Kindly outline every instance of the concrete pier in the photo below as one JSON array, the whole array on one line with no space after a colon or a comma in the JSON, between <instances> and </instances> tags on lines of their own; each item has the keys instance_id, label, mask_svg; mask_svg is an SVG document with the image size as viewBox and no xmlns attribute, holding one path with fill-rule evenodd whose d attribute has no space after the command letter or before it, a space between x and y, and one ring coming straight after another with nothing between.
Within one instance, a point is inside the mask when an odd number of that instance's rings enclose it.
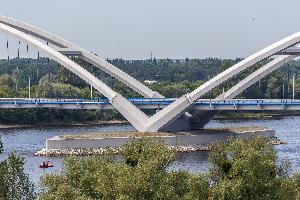
<instances>
[{"instance_id":1,"label":"concrete pier","mask_svg":"<svg viewBox=\"0 0 300 200\"><path fill-rule=\"evenodd\" d=\"M231 138L240 138L245 139L247 138L260 136L270 138L275 138L275 132L274 130L261 127L240 127L242 128L222 129L205 129L198 131L194 132L166 133L148 134L146 133L142 134L140 133L136 134L133 132L128 132L126 137L126 132L121 134L115 133L104 133L83 135L61 136L57 136L46 140L46 149L70 149L93 148L116 148L120 147L129 142L143 137L152 138L158 138L162 140L166 145L171 146L199 145L207 145L220 140L225 140Z\"/></svg>"}]
</instances>

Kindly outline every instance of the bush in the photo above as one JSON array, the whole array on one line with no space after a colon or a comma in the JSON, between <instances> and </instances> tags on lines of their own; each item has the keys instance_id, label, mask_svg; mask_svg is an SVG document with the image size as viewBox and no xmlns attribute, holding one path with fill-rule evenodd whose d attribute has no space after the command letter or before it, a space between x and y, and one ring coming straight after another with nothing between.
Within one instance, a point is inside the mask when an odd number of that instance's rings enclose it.
<instances>
[{"instance_id":1,"label":"bush","mask_svg":"<svg viewBox=\"0 0 300 200\"><path fill-rule=\"evenodd\" d=\"M267 139L261 138L255 138L257 139L241 140L232 139L228 143L222 142L219 143L214 146L210 154L209 159L211 164L210 175L212 186L210 195L210 199L229 199L233 200L238 199L295 199L296 191L292 179L288 178L289 165L284 163L279 166L276 166L276 153L271 143Z\"/></svg>"},{"instance_id":2,"label":"bush","mask_svg":"<svg viewBox=\"0 0 300 200\"><path fill-rule=\"evenodd\" d=\"M7 200L32 200L36 199L36 195L34 189L34 184L29 181L28 177L24 172L24 167L23 169L24 162L22 158L18 156L14 153L11 153L8 158L8 159L2 162L0 162L0 199Z\"/></svg>"},{"instance_id":3,"label":"bush","mask_svg":"<svg viewBox=\"0 0 300 200\"><path fill-rule=\"evenodd\" d=\"M277 167L276 162L276 154L274 148L268 140L261 138L257 138L244 141L242 140L232 139L226 142L220 142L214 145L209 157L210 165L210 170L208 176L204 174L193 174L183 171L168 171L168 167L173 163L175 157L173 153L169 151L163 143L156 140L148 139L137 140L129 144L125 145L122 158L109 156L107 157L95 157L79 158L71 157L65 160L63 171L59 174L45 175L42 179L42 192L40 198L45 200L64 199L123 199L156 200L160 199L191 200L197 199L220 200L245 200L299 199L300 195L300 175L289 176L290 165L285 162Z\"/></svg>"},{"instance_id":4,"label":"bush","mask_svg":"<svg viewBox=\"0 0 300 200\"><path fill-rule=\"evenodd\" d=\"M141 200L156 199L200 199L207 196L208 186L208 182L205 176L201 175L192 175L186 172L168 172L167 169L174 160L174 154L168 151L165 145L155 140L143 139L134 142L125 146L123 159L113 158L112 156L106 157L97 157L79 158L71 157L65 160L63 171L57 175L53 174L44 176L41 181L42 187L41 199L49 200L52 199L137 199Z\"/></svg>"}]
</instances>

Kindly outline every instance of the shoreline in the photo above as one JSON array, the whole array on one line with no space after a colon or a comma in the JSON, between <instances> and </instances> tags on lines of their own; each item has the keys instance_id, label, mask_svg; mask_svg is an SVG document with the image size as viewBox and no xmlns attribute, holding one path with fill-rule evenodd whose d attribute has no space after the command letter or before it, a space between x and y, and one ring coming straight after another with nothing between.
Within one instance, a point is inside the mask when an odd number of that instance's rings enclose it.
<instances>
[{"instance_id":1,"label":"shoreline","mask_svg":"<svg viewBox=\"0 0 300 200\"><path fill-rule=\"evenodd\" d=\"M116 125L125 125L130 124L128 121L124 120L115 120L105 121L97 120L99 121L87 122L53 122L49 123L27 124L18 124L0 123L0 130L3 129L17 129L36 128L44 128L65 127L76 127L95 126ZM280 114L276 113L272 114L267 113L259 114L253 113L249 115L241 115L231 116L221 115L223 114L214 117L213 120L269 120L274 120L281 119L287 117L291 117L300 116L300 114Z\"/></svg>"},{"instance_id":2,"label":"shoreline","mask_svg":"<svg viewBox=\"0 0 300 200\"><path fill-rule=\"evenodd\" d=\"M212 119L217 120L268 120L268 119L272 120L276 120L281 119L287 117L293 117L300 116L300 114L298 113L291 114L279 113L243 113L245 114L228 115L230 116L220 114L216 116Z\"/></svg>"},{"instance_id":3,"label":"shoreline","mask_svg":"<svg viewBox=\"0 0 300 200\"><path fill-rule=\"evenodd\" d=\"M50 123L32 124L0 124L0 130L11 129L20 129L39 128L48 128L71 127L77 127L96 126L117 125L125 125L130 123L127 121L117 120L113 120L111 121L98 121L90 123L76 123L78 122L72 123L73 122L67 123Z\"/></svg>"}]
</instances>

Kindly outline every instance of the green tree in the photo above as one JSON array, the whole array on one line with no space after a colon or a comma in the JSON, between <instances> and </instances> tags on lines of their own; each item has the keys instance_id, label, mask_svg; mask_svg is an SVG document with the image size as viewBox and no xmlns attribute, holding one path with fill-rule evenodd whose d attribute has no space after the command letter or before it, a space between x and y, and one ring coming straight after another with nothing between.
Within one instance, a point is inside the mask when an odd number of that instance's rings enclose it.
<instances>
[{"instance_id":1,"label":"green tree","mask_svg":"<svg viewBox=\"0 0 300 200\"><path fill-rule=\"evenodd\" d=\"M291 178L287 178L289 166L284 164L276 167L276 153L271 143L265 139L261 138L251 139L246 141L242 140L231 140L227 143L225 142L221 142L215 145L209 157L209 160L211 164L210 175L212 186L210 195L210 199L225 199L231 200L244 199L262 199L266 200L270 199L295 199L296 193L295 186Z\"/></svg>"},{"instance_id":2,"label":"green tree","mask_svg":"<svg viewBox=\"0 0 300 200\"><path fill-rule=\"evenodd\" d=\"M68 84L56 83L45 82L41 82L36 89L36 93L35 95L36 97L55 98L81 98L85 95L83 95L84 90L81 90L78 88Z\"/></svg>"},{"instance_id":3,"label":"green tree","mask_svg":"<svg viewBox=\"0 0 300 200\"><path fill-rule=\"evenodd\" d=\"M15 92L14 90L7 87L3 86L0 85L0 98L10 98L15 97Z\"/></svg>"},{"instance_id":4,"label":"green tree","mask_svg":"<svg viewBox=\"0 0 300 200\"><path fill-rule=\"evenodd\" d=\"M34 185L30 182L28 177L24 172L24 167L23 169L24 162L23 158L19 157L15 153L11 153L5 161L1 162L0 163L0 199L7 200L32 200L36 199L36 194L34 190ZM0 142L0 153L2 152L3 148L1 141Z\"/></svg>"},{"instance_id":5,"label":"green tree","mask_svg":"<svg viewBox=\"0 0 300 200\"><path fill-rule=\"evenodd\" d=\"M0 77L0 85L3 86L7 87L11 89L15 88L16 83L15 82L15 81L12 76L9 76L11 75L5 73L4 75L3 73Z\"/></svg>"},{"instance_id":6,"label":"green tree","mask_svg":"<svg viewBox=\"0 0 300 200\"><path fill-rule=\"evenodd\" d=\"M204 175L192 175L186 172L168 172L167 169L174 160L174 154L169 151L164 144L155 140L142 139L124 146L124 156L121 161L117 161L112 156L107 157L69 158L64 161L64 167L62 172L58 175L54 174L44 176L41 181L42 185L42 191L40 198L45 200L60 199L137 199L141 200L162 199L206 199L208 194L208 182Z\"/></svg>"},{"instance_id":7,"label":"green tree","mask_svg":"<svg viewBox=\"0 0 300 200\"><path fill-rule=\"evenodd\" d=\"M220 200L251 200L266 200L277 199L282 200L299 199L300 195L300 175L296 174L290 177L290 166L288 162L284 162L280 165L276 165L276 153L272 145L267 139L259 138L246 140L232 139L226 142L220 142L214 145L209 157L210 165L210 170L208 178L203 174L193 174L183 171L169 171L167 170L174 160L174 154L169 151L164 144L155 140L147 139L137 140L123 147L123 159L116 159L111 156L105 157L98 157L78 158L72 157L65 160L63 171L59 174L45 175L42 179L42 191L40 198L45 200L60 199L149 199L163 199L192 200L197 199Z\"/></svg>"}]
</instances>

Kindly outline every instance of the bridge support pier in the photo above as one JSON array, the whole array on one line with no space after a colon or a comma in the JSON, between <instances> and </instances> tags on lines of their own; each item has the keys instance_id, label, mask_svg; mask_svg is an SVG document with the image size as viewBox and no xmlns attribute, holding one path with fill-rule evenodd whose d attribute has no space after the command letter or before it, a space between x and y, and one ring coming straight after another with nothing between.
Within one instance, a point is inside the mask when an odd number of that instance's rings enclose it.
<instances>
[{"instance_id":1,"label":"bridge support pier","mask_svg":"<svg viewBox=\"0 0 300 200\"><path fill-rule=\"evenodd\" d=\"M190 117L183 115L168 126L162 129L160 129L160 131L171 132L188 131L197 130L204 128L204 126L208 124L211 119L221 111L215 110L212 111L199 111L195 113Z\"/></svg>"},{"instance_id":2,"label":"bridge support pier","mask_svg":"<svg viewBox=\"0 0 300 200\"><path fill-rule=\"evenodd\" d=\"M191 123L191 118L185 115L183 115L177 119L173 122L167 126L159 130L159 131L166 132L175 132L186 131L190 131L192 130Z\"/></svg>"},{"instance_id":3,"label":"bridge support pier","mask_svg":"<svg viewBox=\"0 0 300 200\"><path fill-rule=\"evenodd\" d=\"M212 118L220 112L221 111L215 110L211 110L213 111L200 111L196 113L192 116L190 120L191 120L191 129L194 130L198 130L204 128L204 126L210 122Z\"/></svg>"}]
</instances>

